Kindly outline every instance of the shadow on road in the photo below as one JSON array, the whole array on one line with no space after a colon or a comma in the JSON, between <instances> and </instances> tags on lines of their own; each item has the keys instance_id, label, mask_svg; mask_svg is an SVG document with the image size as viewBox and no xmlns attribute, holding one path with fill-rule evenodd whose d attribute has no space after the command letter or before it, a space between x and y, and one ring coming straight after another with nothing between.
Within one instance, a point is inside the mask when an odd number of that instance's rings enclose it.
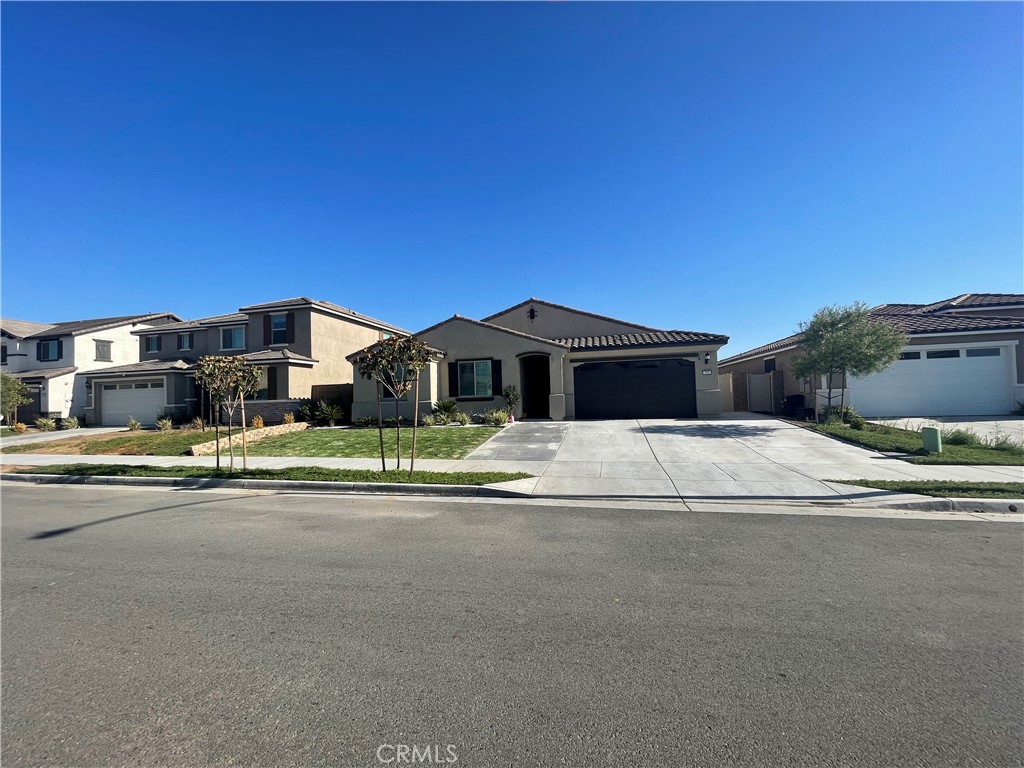
<instances>
[{"instance_id":1,"label":"shadow on road","mask_svg":"<svg viewBox=\"0 0 1024 768\"><path fill-rule=\"evenodd\" d=\"M100 519L63 528L52 529L40 532L29 537L29 540L45 540L72 533L91 526L112 522L150 513L170 510L193 506L235 500L230 498L222 499L211 499L207 498L202 500L137 511Z\"/></svg>"}]
</instances>

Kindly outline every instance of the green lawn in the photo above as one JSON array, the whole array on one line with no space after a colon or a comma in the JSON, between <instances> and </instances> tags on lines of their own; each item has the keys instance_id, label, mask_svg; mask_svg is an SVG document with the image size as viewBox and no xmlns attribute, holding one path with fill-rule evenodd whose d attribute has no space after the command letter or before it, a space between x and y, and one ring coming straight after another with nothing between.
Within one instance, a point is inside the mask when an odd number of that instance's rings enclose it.
<instances>
[{"instance_id":1,"label":"green lawn","mask_svg":"<svg viewBox=\"0 0 1024 768\"><path fill-rule=\"evenodd\" d=\"M42 442L3 447L3 454L29 453L42 454L67 454L96 455L100 454L173 456L185 454L192 445L212 441L215 437L213 431L189 430L176 430L165 432L150 430L140 430L135 432L111 433L98 436L74 436ZM226 430L221 429L222 436L226 436Z\"/></svg>"},{"instance_id":2,"label":"green lawn","mask_svg":"<svg viewBox=\"0 0 1024 768\"><path fill-rule=\"evenodd\" d=\"M16 473L83 476L124 477L172 477L195 478L291 480L366 483L409 483L455 485L481 485L528 478L533 476L525 473L481 472L415 472L412 476L406 471L347 470L312 467L298 467L279 469L254 469L232 472L204 467L173 466L169 467L153 467L126 465L107 465L69 464L19 469Z\"/></svg>"},{"instance_id":3,"label":"green lawn","mask_svg":"<svg viewBox=\"0 0 1024 768\"><path fill-rule=\"evenodd\" d=\"M942 453L928 453L923 449L920 433L883 425L867 424L863 430L856 430L843 423L817 424L799 422L801 426L880 452L895 452L909 454L903 460L917 464L968 465L1001 465L1024 466L1024 448L996 449L988 447L944 444Z\"/></svg>"},{"instance_id":4,"label":"green lawn","mask_svg":"<svg viewBox=\"0 0 1024 768\"><path fill-rule=\"evenodd\" d=\"M13 429L5 427L1 427L0 430L0 437L10 437L17 436L17 433Z\"/></svg>"},{"instance_id":5,"label":"green lawn","mask_svg":"<svg viewBox=\"0 0 1024 768\"><path fill-rule=\"evenodd\" d=\"M968 498L993 498L1024 499L1024 482L972 482L950 481L903 481L859 480L827 480L823 482L833 482L899 492L910 493L941 497Z\"/></svg>"},{"instance_id":6,"label":"green lawn","mask_svg":"<svg viewBox=\"0 0 1024 768\"><path fill-rule=\"evenodd\" d=\"M375 458L380 456L378 430L374 428L353 428L349 429L316 429L267 438L248 447L251 456L283 456ZM475 427L442 427L422 428L417 430L417 459L460 459L501 430L497 428ZM395 457L396 429L384 429L385 455ZM401 433L402 457L411 457L412 428L402 428Z\"/></svg>"}]
</instances>

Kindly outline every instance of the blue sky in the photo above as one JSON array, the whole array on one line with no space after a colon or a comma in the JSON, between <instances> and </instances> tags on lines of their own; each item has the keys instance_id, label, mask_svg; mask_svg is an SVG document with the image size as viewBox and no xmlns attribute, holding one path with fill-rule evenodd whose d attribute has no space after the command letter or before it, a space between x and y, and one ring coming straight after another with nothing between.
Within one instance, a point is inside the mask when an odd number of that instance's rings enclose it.
<instances>
[{"instance_id":1,"label":"blue sky","mask_svg":"<svg viewBox=\"0 0 1024 768\"><path fill-rule=\"evenodd\" d=\"M819 306L835 303L929 302L967 291L1024 291L1024 58L1021 4L536 4L4 3L2 13L2 312L5 317L46 321L160 310L198 318L251 303L300 295L328 299L417 331L455 313L481 317L533 296L657 327L727 333L730 354L787 334Z\"/></svg>"}]
</instances>

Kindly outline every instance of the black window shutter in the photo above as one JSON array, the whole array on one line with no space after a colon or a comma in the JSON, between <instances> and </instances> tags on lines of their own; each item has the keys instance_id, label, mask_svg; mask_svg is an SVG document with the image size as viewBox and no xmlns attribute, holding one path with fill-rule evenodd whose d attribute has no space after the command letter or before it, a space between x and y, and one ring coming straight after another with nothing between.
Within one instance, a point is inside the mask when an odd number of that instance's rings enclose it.
<instances>
[{"instance_id":1,"label":"black window shutter","mask_svg":"<svg viewBox=\"0 0 1024 768\"><path fill-rule=\"evenodd\" d=\"M278 398L277 383L277 366L268 366L267 371L267 382L268 380L267 396L268 400L275 400Z\"/></svg>"},{"instance_id":2,"label":"black window shutter","mask_svg":"<svg viewBox=\"0 0 1024 768\"><path fill-rule=\"evenodd\" d=\"M42 347L42 342L37 342L36 349L36 357L37 361L42 361L42 355L41 351Z\"/></svg>"},{"instance_id":3,"label":"black window shutter","mask_svg":"<svg viewBox=\"0 0 1024 768\"><path fill-rule=\"evenodd\" d=\"M264 344L269 346L272 342L272 323L271 316L268 314L264 316L263 324L264 338Z\"/></svg>"},{"instance_id":4,"label":"black window shutter","mask_svg":"<svg viewBox=\"0 0 1024 768\"><path fill-rule=\"evenodd\" d=\"M498 359L493 359L491 363L492 389L492 395L495 397L501 397L503 387L502 382L502 361Z\"/></svg>"},{"instance_id":5,"label":"black window shutter","mask_svg":"<svg viewBox=\"0 0 1024 768\"><path fill-rule=\"evenodd\" d=\"M56 359L60 361L63 357L63 344L62 340L58 339L57 342L57 354Z\"/></svg>"},{"instance_id":6,"label":"black window shutter","mask_svg":"<svg viewBox=\"0 0 1024 768\"><path fill-rule=\"evenodd\" d=\"M459 397L459 388L458 365L455 361L448 364L448 371L449 397L455 398Z\"/></svg>"},{"instance_id":7,"label":"black window shutter","mask_svg":"<svg viewBox=\"0 0 1024 768\"><path fill-rule=\"evenodd\" d=\"M158 335L157 334L156 341L156 351L159 351L158 352L162 350L162 336Z\"/></svg>"},{"instance_id":8,"label":"black window shutter","mask_svg":"<svg viewBox=\"0 0 1024 768\"><path fill-rule=\"evenodd\" d=\"M293 344L295 341L295 317L293 311L286 314L286 340L288 344Z\"/></svg>"}]
</instances>

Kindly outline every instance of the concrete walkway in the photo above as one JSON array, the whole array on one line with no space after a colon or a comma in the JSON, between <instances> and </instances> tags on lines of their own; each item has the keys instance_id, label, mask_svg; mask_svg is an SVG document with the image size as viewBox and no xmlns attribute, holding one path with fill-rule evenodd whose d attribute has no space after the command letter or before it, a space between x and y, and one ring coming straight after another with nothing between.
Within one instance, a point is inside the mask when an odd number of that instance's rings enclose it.
<instances>
[{"instance_id":1,"label":"concrete walkway","mask_svg":"<svg viewBox=\"0 0 1024 768\"><path fill-rule=\"evenodd\" d=\"M1024 416L1010 415L996 418L990 417L979 417L957 416L922 418L915 417L894 419L869 419L874 423L891 425L899 428L918 431L925 426L935 426L941 429L962 429L970 431L982 438L992 439L998 436L1007 436L1014 440L1024 443Z\"/></svg>"},{"instance_id":2,"label":"concrete walkway","mask_svg":"<svg viewBox=\"0 0 1024 768\"><path fill-rule=\"evenodd\" d=\"M56 430L49 432L40 432L0 438L0 446L10 446L43 442L74 437L90 437L109 433L124 432L125 427L96 427L94 428L82 428L74 430Z\"/></svg>"},{"instance_id":3,"label":"concrete walkway","mask_svg":"<svg viewBox=\"0 0 1024 768\"><path fill-rule=\"evenodd\" d=\"M867 503L917 497L826 481L864 479L974 481L1024 481L1023 467L914 465L880 453L862 449L769 417L741 414L714 420L662 420L567 422L522 422L509 427L461 460L418 459L416 469L427 471L498 471L531 473L534 478L501 485L508 488L544 497L669 500L691 502L764 503L768 502ZM72 463L122 464L164 466L215 466L214 456L81 456L18 453L3 458L8 465L37 466ZM343 469L380 469L379 458L346 458L249 457L249 468L308 466ZM393 458L386 463L389 470L396 464Z\"/></svg>"}]
</instances>

